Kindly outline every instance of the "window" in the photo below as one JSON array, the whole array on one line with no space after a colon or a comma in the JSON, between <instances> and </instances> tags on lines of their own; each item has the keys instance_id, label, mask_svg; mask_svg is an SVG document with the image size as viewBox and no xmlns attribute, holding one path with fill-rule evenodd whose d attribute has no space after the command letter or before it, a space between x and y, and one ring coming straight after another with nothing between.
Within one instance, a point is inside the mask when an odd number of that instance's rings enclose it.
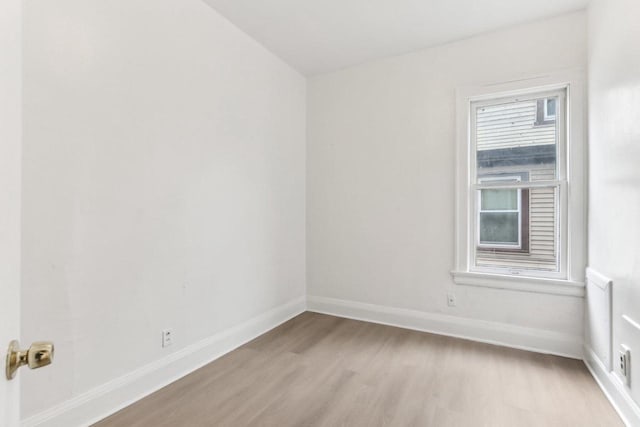
<instances>
[{"instance_id":1,"label":"window","mask_svg":"<svg viewBox=\"0 0 640 427\"><path fill-rule=\"evenodd\" d=\"M544 100L544 121L554 121L556 118L556 98L548 98Z\"/></svg>"},{"instance_id":2,"label":"window","mask_svg":"<svg viewBox=\"0 0 640 427\"><path fill-rule=\"evenodd\" d=\"M584 272L586 260L585 172L584 123L584 71L574 70L528 80L458 89L457 115L456 246L455 266L452 273L455 284L576 296L584 296ZM526 87L535 81L535 90Z\"/></svg>"},{"instance_id":3,"label":"window","mask_svg":"<svg viewBox=\"0 0 640 427\"><path fill-rule=\"evenodd\" d=\"M480 191L481 200L478 212L479 226L479 238L478 247L485 248L508 248L513 247L518 249L521 245L521 231L520 226L521 220L520 197L520 189L485 189Z\"/></svg>"},{"instance_id":4,"label":"window","mask_svg":"<svg viewBox=\"0 0 640 427\"><path fill-rule=\"evenodd\" d=\"M528 211L528 202L523 199L523 195L528 198L528 191L519 189L484 189L479 192L480 199L478 203L478 248L485 249L519 250L529 246L522 239L528 239L528 213L522 211ZM480 182L500 181L517 182L521 180L520 176L502 176L498 177L481 178Z\"/></svg>"},{"instance_id":5,"label":"window","mask_svg":"<svg viewBox=\"0 0 640 427\"><path fill-rule=\"evenodd\" d=\"M539 93L471 102L471 121L470 144L473 175L469 187L470 195L475 191L477 195L469 206L470 216L474 218L475 247L471 249L472 271L524 274L534 276L554 276L560 273L560 250L561 198L566 197L564 175L564 121L558 112L558 100L564 100L564 90L547 93ZM556 119L542 126L537 123L539 104L553 106Z\"/></svg>"},{"instance_id":6,"label":"window","mask_svg":"<svg viewBox=\"0 0 640 427\"><path fill-rule=\"evenodd\" d=\"M555 124L556 117L557 103L557 99L553 97L548 98L544 98L536 100L536 120L533 126L547 126Z\"/></svg>"}]
</instances>

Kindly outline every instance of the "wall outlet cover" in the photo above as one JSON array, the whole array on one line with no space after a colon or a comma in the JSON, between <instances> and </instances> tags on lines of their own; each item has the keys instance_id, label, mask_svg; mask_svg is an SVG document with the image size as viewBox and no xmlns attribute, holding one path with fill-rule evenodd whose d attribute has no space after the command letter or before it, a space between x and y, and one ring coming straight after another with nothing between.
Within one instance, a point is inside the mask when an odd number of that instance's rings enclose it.
<instances>
[{"instance_id":1,"label":"wall outlet cover","mask_svg":"<svg viewBox=\"0 0 640 427\"><path fill-rule=\"evenodd\" d=\"M173 329L166 329L162 331L162 346L163 348L172 345L173 341Z\"/></svg>"},{"instance_id":2,"label":"wall outlet cover","mask_svg":"<svg viewBox=\"0 0 640 427\"><path fill-rule=\"evenodd\" d=\"M456 305L456 298L455 294L451 293L448 293L447 296L447 302L448 306L453 307L457 306Z\"/></svg>"},{"instance_id":3,"label":"wall outlet cover","mask_svg":"<svg viewBox=\"0 0 640 427\"><path fill-rule=\"evenodd\" d=\"M631 369L631 355L630 348L625 345L621 345L619 350L618 365L618 371L624 384L630 387Z\"/></svg>"}]
</instances>

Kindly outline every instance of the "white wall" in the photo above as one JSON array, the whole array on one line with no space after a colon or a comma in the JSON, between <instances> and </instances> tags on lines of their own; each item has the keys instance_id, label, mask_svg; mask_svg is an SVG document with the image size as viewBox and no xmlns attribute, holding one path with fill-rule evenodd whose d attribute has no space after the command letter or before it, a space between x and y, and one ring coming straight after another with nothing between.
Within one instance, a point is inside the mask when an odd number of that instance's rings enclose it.
<instances>
[{"instance_id":1,"label":"white wall","mask_svg":"<svg viewBox=\"0 0 640 427\"><path fill-rule=\"evenodd\" d=\"M310 79L308 85L307 128L307 283L309 295L412 310L424 313L439 313L563 334L579 344L582 340L583 298L453 285L450 272L454 267L454 193L456 88L477 84L502 83L564 69L586 66L586 17L584 11L484 35L413 53L372 62ZM458 307L447 307L446 292L455 292Z\"/></svg>"},{"instance_id":2,"label":"white wall","mask_svg":"<svg viewBox=\"0 0 640 427\"><path fill-rule=\"evenodd\" d=\"M57 355L51 368L23 373L23 419L278 306L305 295L305 79L199 0L81 0L25 1L24 26L24 55L23 342L44 339L55 340ZM174 328L174 347L161 349L160 331L165 328Z\"/></svg>"},{"instance_id":3,"label":"white wall","mask_svg":"<svg viewBox=\"0 0 640 427\"><path fill-rule=\"evenodd\" d=\"M613 280L612 316L614 372L618 372L617 353L620 343L632 347L632 388L621 388L640 405L640 329L621 317L625 315L640 324L640 61L640 3L636 0L595 0L590 7L589 16L589 216L589 266Z\"/></svg>"}]
</instances>

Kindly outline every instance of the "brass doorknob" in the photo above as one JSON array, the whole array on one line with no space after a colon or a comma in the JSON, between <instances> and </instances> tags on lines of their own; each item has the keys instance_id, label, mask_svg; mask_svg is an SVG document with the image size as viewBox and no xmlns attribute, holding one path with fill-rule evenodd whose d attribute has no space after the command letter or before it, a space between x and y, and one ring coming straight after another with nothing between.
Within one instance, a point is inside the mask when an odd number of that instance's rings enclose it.
<instances>
[{"instance_id":1,"label":"brass doorknob","mask_svg":"<svg viewBox=\"0 0 640 427\"><path fill-rule=\"evenodd\" d=\"M35 342L26 350L20 350L19 342L15 340L10 343L6 358L6 376L8 380L13 379L19 367L24 365L28 365L30 369L37 369L48 365L52 363L54 354L54 345L50 342Z\"/></svg>"}]
</instances>

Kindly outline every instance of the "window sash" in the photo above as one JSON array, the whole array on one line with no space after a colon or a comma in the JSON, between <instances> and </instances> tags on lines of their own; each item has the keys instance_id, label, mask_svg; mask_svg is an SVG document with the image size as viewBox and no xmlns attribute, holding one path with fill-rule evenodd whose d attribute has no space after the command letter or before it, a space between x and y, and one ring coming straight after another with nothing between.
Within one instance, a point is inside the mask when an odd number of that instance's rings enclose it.
<instances>
[{"instance_id":1,"label":"window sash","mask_svg":"<svg viewBox=\"0 0 640 427\"><path fill-rule=\"evenodd\" d=\"M566 181L558 180L542 180L538 181L517 182L509 183L492 183L494 182L487 183L483 182L478 184L472 184L470 187L471 190L494 189L528 189L535 188L558 187L566 185Z\"/></svg>"}]
</instances>

